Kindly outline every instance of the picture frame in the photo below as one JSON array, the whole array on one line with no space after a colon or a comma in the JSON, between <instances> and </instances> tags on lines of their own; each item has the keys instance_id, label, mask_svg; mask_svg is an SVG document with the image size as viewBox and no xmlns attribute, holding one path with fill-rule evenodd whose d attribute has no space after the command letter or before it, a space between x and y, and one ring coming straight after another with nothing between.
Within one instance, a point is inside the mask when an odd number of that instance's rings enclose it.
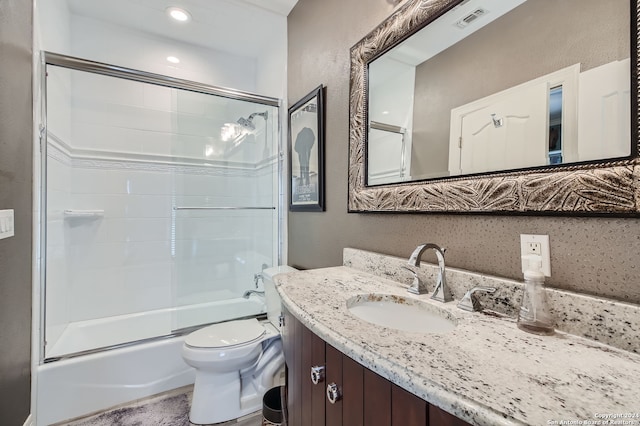
<instances>
[{"instance_id":1,"label":"picture frame","mask_svg":"<svg viewBox=\"0 0 640 426\"><path fill-rule=\"evenodd\" d=\"M289 108L288 113L288 132L289 184L289 211L325 211L324 186L324 86L320 85Z\"/></svg>"}]
</instances>

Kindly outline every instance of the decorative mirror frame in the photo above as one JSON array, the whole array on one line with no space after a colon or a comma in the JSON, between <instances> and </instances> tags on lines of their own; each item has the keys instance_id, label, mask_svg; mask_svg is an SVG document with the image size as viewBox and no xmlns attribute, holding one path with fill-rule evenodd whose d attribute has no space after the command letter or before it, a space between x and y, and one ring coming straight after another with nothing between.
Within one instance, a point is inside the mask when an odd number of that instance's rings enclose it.
<instances>
[{"instance_id":1,"label":"decorative mirror frame","mask_svg":"<svg viewBox=\"0 0 640 426\"><path fill-rule=\"evenodd\" d=\"M640 0L636 0L635 13L631 12L631 45L636 46L631 53L632 71L631 76L632 110L632 124L631 135L635 135L636 143L632 148L631 158L617 161L599 161L590 163L491 173L477 176L469 176L366 187L367 95L368 63L457 5L461 0L408 0L405 4L359 42L351 48L348 195L348 212L421 212L444 213L516 213L527 214L640 216L640 138L638 134L638 77L640 73L639 52Z\"/></svg>"}]
</instances>

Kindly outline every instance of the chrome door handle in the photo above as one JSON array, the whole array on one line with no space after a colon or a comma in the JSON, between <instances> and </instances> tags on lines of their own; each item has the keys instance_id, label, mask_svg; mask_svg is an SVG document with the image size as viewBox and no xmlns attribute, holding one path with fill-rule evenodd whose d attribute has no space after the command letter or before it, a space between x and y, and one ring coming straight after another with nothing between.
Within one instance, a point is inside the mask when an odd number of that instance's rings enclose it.
<instances>
[{"instance_id":1,"label":"chrome door handle","mask_svg":"<svg viewBox=\"0 0 640 426\"><path fill-rule=\"evenodd\" d=\"M334 404L342 398L342 396L337 384L333 383L331 383L327 385L326 393L327 397L327 398L331 404Z\"/></svg>"},{"instance_id":2,"label":"chrome door handle","mask_svg":"<svg viewBox=\"0 0 640 426\"><path fill-rule=\"evenodd\" d=\"M324 373L325 367L323 366L312 366L311 369L311 380L314 385L316 385L320 382L324 380Z\"/></svg>"}]
</instances>

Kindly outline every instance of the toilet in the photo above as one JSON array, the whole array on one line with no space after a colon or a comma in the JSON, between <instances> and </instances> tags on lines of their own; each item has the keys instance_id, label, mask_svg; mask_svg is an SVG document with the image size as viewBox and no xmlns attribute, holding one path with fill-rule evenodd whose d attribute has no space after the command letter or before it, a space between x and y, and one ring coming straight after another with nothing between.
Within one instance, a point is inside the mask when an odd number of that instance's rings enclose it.
<instances>
[{"instance_id":1,"label":"toilet","mask_svg":"<svg viewBox=\"0 0 640 426\"><path fill-rule=\"evenodd\" d=\"M296 271L287 265L265 269L262 273L267 309L267 321L259 321L255 318L230 321L211 325L200 329L188 335L182 349L182 356L185 362L196 369L196 375L190 414L190 421L195 424L208 424L229 421L260 410L264 393L272 387L283 384L284 360L280 335L280 320L281 310L280 299L273 282L274 274Z\"/></svg>"}]
</instances>

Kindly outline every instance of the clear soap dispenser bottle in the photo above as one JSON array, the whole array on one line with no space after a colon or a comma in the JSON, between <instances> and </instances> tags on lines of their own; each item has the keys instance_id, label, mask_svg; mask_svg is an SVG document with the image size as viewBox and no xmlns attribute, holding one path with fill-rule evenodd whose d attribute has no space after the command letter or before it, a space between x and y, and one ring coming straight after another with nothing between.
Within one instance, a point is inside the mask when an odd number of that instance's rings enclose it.
<instances>
[{"instance_id":1,"label":"clear soap dispenser bottle","mask_svg":"<svg viewBox=\"0 0 640 426\"><path fill-rule=\"evenodd\" d=\"M553 321L549 311L544 288L544 275L541 270L542 263L539 255L528 255L528 269L524 272L525 285L523 297L517 321L518 328L528 332L540 335L550 335L554 333Z\"/></svg>"}]
</instances>

